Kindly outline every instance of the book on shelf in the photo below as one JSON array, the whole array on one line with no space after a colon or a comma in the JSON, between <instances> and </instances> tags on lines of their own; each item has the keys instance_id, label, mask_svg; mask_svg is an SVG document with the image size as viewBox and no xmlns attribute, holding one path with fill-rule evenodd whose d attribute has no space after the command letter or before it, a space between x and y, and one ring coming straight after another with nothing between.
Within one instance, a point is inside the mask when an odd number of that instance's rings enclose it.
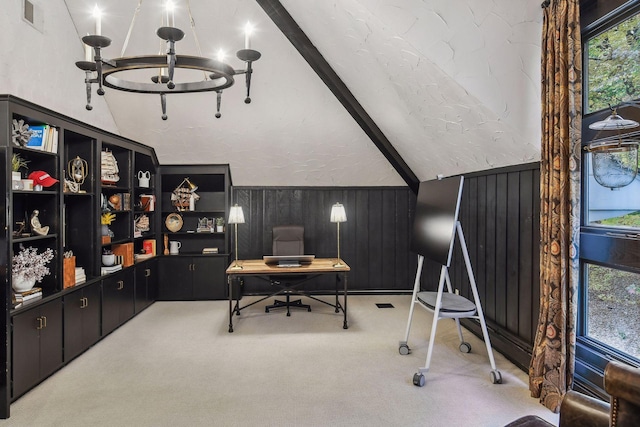
<instances>
[{"instance_id":1,"label":"book on shelf","mask_svg":"<svg viewBox=\"0 0 640 427\"><path fill-rule=\"evenodd\" d=\"M133 242L118 244L112 245L112 251L114 255L122 257L122 267L128 267L134 264L134 255Z\"/></svg>"},{"instance_id":2,"label":"book on shelf","mask_svg":"<svg viewBox=\"0 0 640 427\"><path fill-rule=\"evenodd\" d=\"M32 292L32 290L20 293L15 291L13 299L14 309L16 304L24 304L41 299L43 295L41 288L37 288L36 292Z\"/></svg>"},{"instance_id":3,"label":"book on shelf","mask_svg":"<svg viewBox=\"0 0 640 427\"><path fill-rule=\"evenodd\" d=\"M76 267L75 270L75 285L86 282L86 274L83 267Z\"/></svg>"},{"instance_id":4,"label":"book on shelf","mask_svg":"<svg viewBox=\"0 0 640 427\"><path fill-rule=\"evenodd\" d=\"M210 247L208 248L203 248L202 250L202 254L218 254L218 248L216 247Z\"/></svg>"},{"instance_id":5,"label":"book on shelf","mask_svg":"<svg viewBox=\"0 0 640 427\"><path fill-rule=\"evenodd\" d=\"M111 266L102 266L101 269L101 275L105 275L109 274L122 270L122 265L118 264Z\"/></svg>"},{"instance_id":6,"label":"book on shelf","mask_svg":"<svg viewBox=\"0 0 640 427\"><path fill-rule=\"evenodd\" d=\"M29 128L32 132L32 134L26 146L33 149L54 153L57 153L58 147L58 140L59 132L57 128L49 125L34 125Z\"/></svg>"},{"instance_id":7,"label":"book on shelf","mask_svg":"<svg viewBox=\"0 0 640 427\"><path fill-rule=\"evenodd\" d=\"M28 141L26 146L33 149L39 150L43 150L46 139L46 136L48 125L33 125L28 128L32 133Z\"/></svg>"},{"instance_id":8,"label":"book on shelf","mask_svg":"<svg viewBox=\"0 0 640 427\"><path fill-rule=\"evenodd\" d=\"M19 295L23 297L30 295L40 293L41 295L42 291L42 288L38 287L34 287L29 290L21 292L15 292L16 295Z\"/></svg>"},{"instance_id":9,"label":"book on shelf","mask_svg":"<svg viewBox=\"0 0 640 427\"><path fill-rule=\"evenodd\" d=\"M25 299L23 297L22 304L25 305L41 300L43 297L42 293L38 294L33 294L35 295L31 298Z\"/></svg>"},{"instance_id":10,"label":"book on shelf","mask_svg":"<svg viewBox=\"0 0 640 427\"><path fill-rule=\"evenodd\" d=\"M42 291L35 293L24 296L22 296L22 300L23 302L28 301L34 299L42 298L42 296L43 294Z\"/></svg>"},{"instance_id":11,"label":"book on shelf","mask_svg":"<svg viewBox=\"0 0 640 427\"><path fill-rule=\"evenodd\" d=\"M153 239L145 239L144 241L143 239L143 244L144 254L146 255L155 256L156 254L156 241Z\"/></svg>"},{"instance_id":12,"label":"book on shelf","mask_svg":"<svg viewBox=\"0 0 640 427\"><path fill-rule=\"evenodd\" d=\"M57 153L58 145L58 129L53 126L48 126L45 136L44 151L53 153Z\"/></svg>"},{"instance_id":13,"label":"book on shelf","mask_svg":"<svg viewBox=\"0 0 640 427\"><path fill-rule=\"evenodd\" d=\"M135 254L135 261L140 261L151 258L155 255L149 254Z\"/></svg>"}]
</instances>

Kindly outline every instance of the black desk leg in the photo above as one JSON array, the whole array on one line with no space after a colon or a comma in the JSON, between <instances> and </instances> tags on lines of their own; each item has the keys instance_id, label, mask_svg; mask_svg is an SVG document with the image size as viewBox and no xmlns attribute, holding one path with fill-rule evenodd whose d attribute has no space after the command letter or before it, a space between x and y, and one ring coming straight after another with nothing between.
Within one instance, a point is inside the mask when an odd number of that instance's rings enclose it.
<instances>
[{"instance_id":1,"label":"black desk leg","mask_svg":"<svg viewBox=\"0 0 640 427\"><path fill-rule=\"evenodd\" d=\"M343 329L348 329L347 316L347 275L345 272L343 276L344 284L344 305L343 309L344 315L344 320Z\"/></svg>"},{"instance_id":2,"label":"black desk leg","mask_svg":"<svg viewBox=\"0 0 640 427\"><path fill-rule=\"evenodd\" d=\"M233 332L233 323L232 321L234 309L233 308L233 280L231 275L226 276L228 280L229 302L229 328L228 332L231 333Z\"/></svg>"}]
</instances>

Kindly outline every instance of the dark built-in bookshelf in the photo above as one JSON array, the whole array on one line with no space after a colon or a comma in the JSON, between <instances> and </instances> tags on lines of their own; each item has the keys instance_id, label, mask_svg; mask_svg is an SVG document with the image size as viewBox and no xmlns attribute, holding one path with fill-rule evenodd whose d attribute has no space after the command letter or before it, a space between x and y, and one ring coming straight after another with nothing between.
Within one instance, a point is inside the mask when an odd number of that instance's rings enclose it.
<instances>
[{"instance_id":1,"label":"dark built-in bookshelf","mask_svg":"<svg viewBox=\"0 0 640 427\"><path fill-rule=\"evenodd\" d=\"M226 298L225 271L229 261L230 234L226 225L230 201L231 173L228 165L162 165L160 169L161 175L159 190L161 217L157 228L162 230L164 252L164 237L168 242L175 241L180 242L179 254L169 254L160 266L161 274L164 279L160 285L158 299L165 300L220 299ZM197 188L193 191L199 199L193 202L192 209L187 203L183 205L171 198L175 189L185 185L186 181ZM182 219L182 226L177 230L167 228L166 219L171 214L178 214ZM226 222L221 231L216 227L216 218ZM209 224L209 228L202 225Z\"/></svg>"},{"instance_id":2,"label":"dark built-in bookshelf","mask_svg":"<svg viewBox=\"0 0 640 427\"><path fill-rule=\"evenodd\" d=\"M5 374L0 377L0 418L9 418L10 403L22 395L158 299L218 299L226 297L224 276L229 257L229 236L227 231L197 232L198 220L202 218L226 218L228 214L231 179L228 165L160 166L153 148L94 127L10 95L0 95L0 160L5 166L5 173L0 174L0 185L6 190L2 205L4 214L0 216L0 278L4 286L4 314L1 321L2 367ZM37 286L43 294L13 305L12 258L24 248L33 248L40 254L50 248L54 256L47 266L50 271ZM171 192L186 176L199 185L195 211L180 211L171 205ZM47 130L49 141L26 147L12 138L14 120L20 126ZM33 171L44 171L59 182L42 188L25 187L22 182ZM169 233L164 224L166 216L174 211L183 218L184 229ZM180 255L164 256L164 235L183 243ZM12 180L11 165L15 153L27 162L27 169L21 169L19 185ZM117 164L117 180L105 179L104 153ZM123 268L108 270L103 264L104 253L114 253ZM161 270L175 270L176 261L191 275L160 275ZM31 225L31 217L36 209L41 227L39 235ZM114 218L105 228L100 221L105 212ZM218 248L218 254L202 255L203 248ZM155 253L144 252L155 247Z\"/></svg>"}]
</instances>

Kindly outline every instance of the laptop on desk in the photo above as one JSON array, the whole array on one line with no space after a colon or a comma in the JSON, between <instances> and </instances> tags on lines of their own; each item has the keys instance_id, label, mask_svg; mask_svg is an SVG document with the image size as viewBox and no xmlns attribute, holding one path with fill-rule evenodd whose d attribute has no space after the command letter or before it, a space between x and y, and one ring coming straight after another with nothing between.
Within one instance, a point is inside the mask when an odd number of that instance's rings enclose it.
<instances>
[{"instance_id":1,"label":"laptop on desk","mask_svg":"<svg viewBox=\"0 0 640 427\"><path fill-rule=\"evenodd\" d=\"M271 255L267 255L262 257L266 264L275 264L279 267L299 267L304 264L310 264L314 259L316 255L283 255L279 256Z\"/></svg>"}]
</instances>

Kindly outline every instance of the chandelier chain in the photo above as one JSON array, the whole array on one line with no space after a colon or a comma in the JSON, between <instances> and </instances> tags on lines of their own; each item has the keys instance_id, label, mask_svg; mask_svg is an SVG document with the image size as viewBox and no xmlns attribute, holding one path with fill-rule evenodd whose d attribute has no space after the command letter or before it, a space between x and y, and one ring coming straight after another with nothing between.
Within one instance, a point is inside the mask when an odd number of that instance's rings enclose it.
<instances>
[{"instance_id":1,"label":"chandelier chain","mask_svg":"<svg viewBox=\"0 0 640 427\"><path fill-rule=\"evenodd\" d=\"M141 8L141 5L143 0L139 0L131 21L121 52L121 57L124 57L125 53L127 47L134 27L137 16Z\"/></svg>"},{"instance_id":2,"label":"chandelier chain","mask_svg":"<svg viewBox=\"0 0 640 427\"><path fill-rule=\"evenodd\" d=\"M190 0L187 0L187 7L189 18L190 25L194 39L197 51L199 56L203 56L201 48L198 37L196 32L195 21L193 17L192 11L191 9ZM207 73L203 71L204 79L208 81L209 77Z\"/></svg>"}]
</instances>

